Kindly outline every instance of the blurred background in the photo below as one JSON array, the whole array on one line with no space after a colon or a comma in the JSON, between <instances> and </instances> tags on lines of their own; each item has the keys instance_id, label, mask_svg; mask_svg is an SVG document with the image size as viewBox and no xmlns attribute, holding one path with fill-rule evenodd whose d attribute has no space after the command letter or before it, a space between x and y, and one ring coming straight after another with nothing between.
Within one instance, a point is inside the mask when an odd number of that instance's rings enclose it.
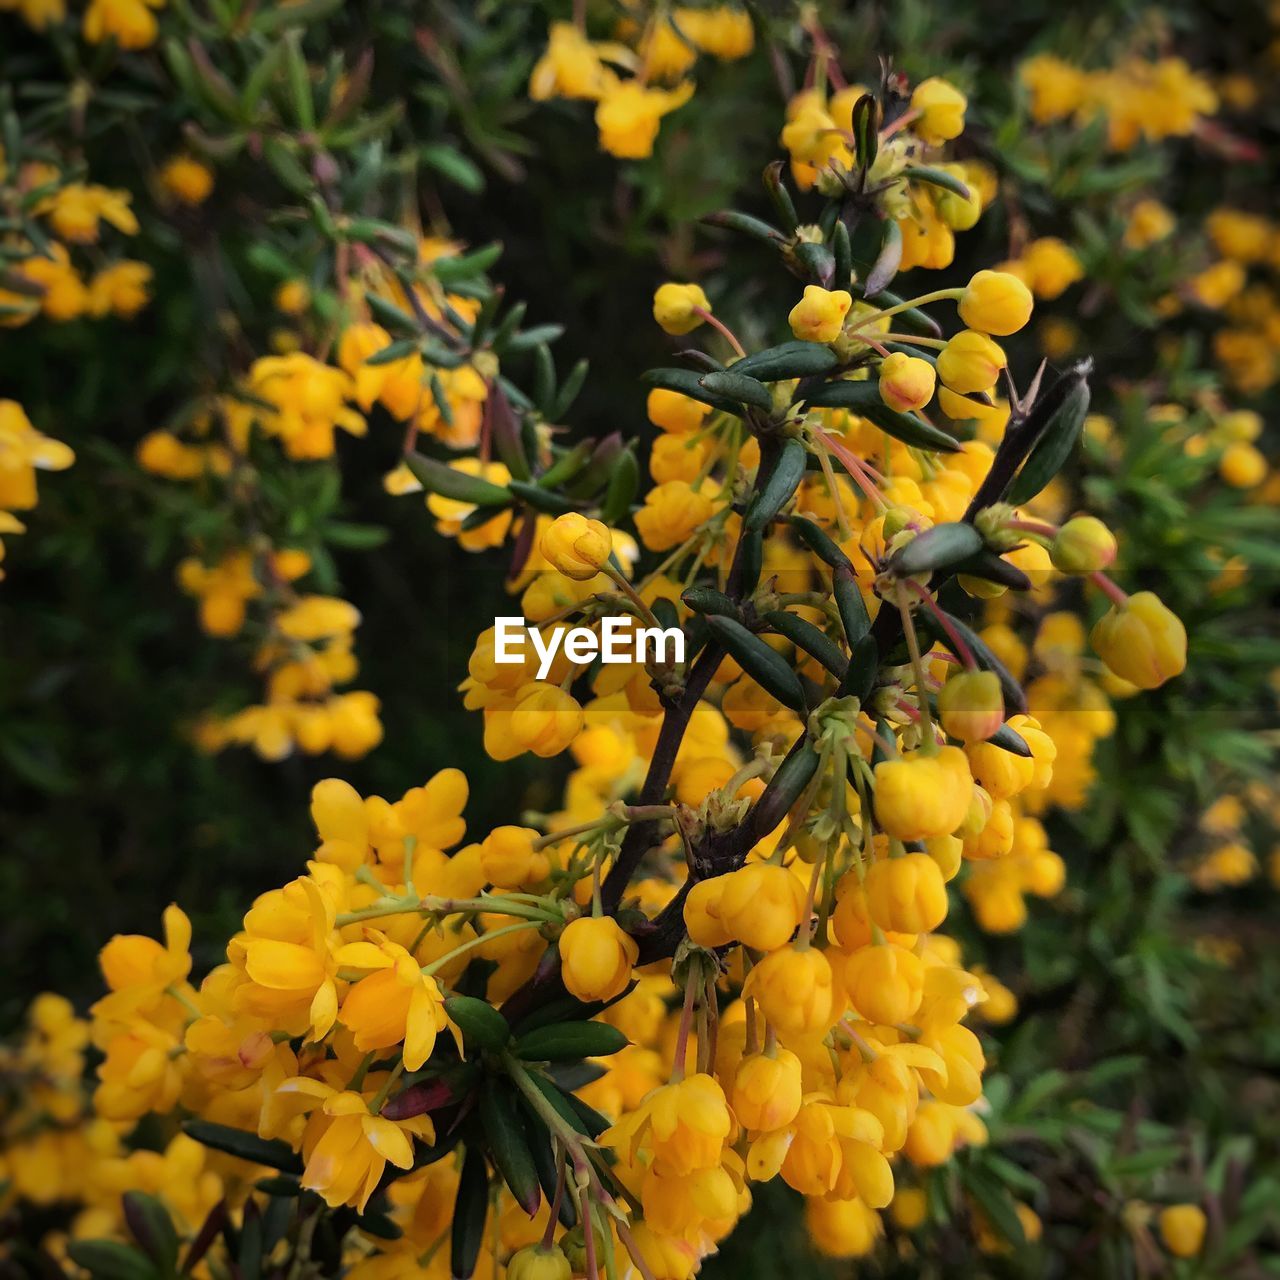
<instances>
[{"instance_id":1,"label":"blurred background","mask_svg":"<svg viewBox=\"0 0 1280 1280\"><path fill-rule=\"evenodd\" d=\"M850 80L878 81L881 57L912 79L944 73L970 95L968 145L1000 173L1002 195L928 287L945 287L1043 237L1061 237L1081 263L1081 278L1037 305L1035 325L1008 345L1015 369L1093 355L1096 407L1111 429L1090 436L1072 491L1120 531L1126 579L1154 585L1187 623L1193 652L1188 677L1137 703L1118 701L1076 802L1045 816L1053 847L1067 860L1067 887L1016 932L986 932L973 915L955 917L969 957L993 973L1017 974L1016 1008L1001 1031L991 1097L1039 1173L1056 1164L1063 1215L1075 1213L1072 1163L1092 1160L1118 1195L1192 1144L1201 1173L1251 1167L1264 1188L1276 1164L1280 959L1274 946L1277 690L1274 424L1256 442L1268 465L1245 486L1221 463L1224 415L1242 409L1270 419L1280 339L1275 288L1280 242L1273 222L1280 46L1274 5L907 1L814 6ZM208 350L227 318L189 263L210 250L235 266L239 323L259 347L285 319L271 311L276 277L242 242L254 208L254 162L244 158L239 181L167 223L142 226L156 301L105 339L91 322L3 330L0 391L78 453L76 467L44 480L30 535L10 543L0 595L1 1025L16 1025L34 990L60 990L84 1007L100 991L94 956L113 932L155 933L163 906L179 900L194 918L196 970L208 968L254 895L295 873L314 845L306 804L313 784L330 775L391 798L453 764L470 777L473 830L551 805L566 763L490 760L457 691L475 635L503 608L502 569L436 534L417 499L388 500L381 479L399 452L396 425L374 416L368 439L342 439L337 459L281 482L315 561L360 611L361 685L381 698L385 740L360 761L299 755L269 763L236 746L210 756L194 747L190 731L208 707L238 707L258 695L242 650L206 635L174 572L205 519L196 496L139 468L133 450L211 375ZM562 325L558 360L588 359L591 372L566 428L573 434L648 439L640 372L667 359L671 344L647 318L661 280L717 278L716 312L732 317L748 346L776 340L745 317L766 312L751 252L695 220L726 206L768 216L759 174L776 157L785 102L804 69L794 5L759 4L754 54L734 62L700 61L695 101L666 119L652 158L623 162L598 150L589 103L531 103L524 89L560 3L431 3L420 12L380 1L327 14L335 43L374 50L374 99L407 103L392 145L424 152L416 203L426 228L475 245L502 242L493 276L528 305L528 322ZM1212 89L1213 101L1187 128L1116 143L1124 101L1094 119L1040 120L1021 68L1044 53L1089 70L1129 68L1156 122L1175 110L1134 64L1177 57ZM30 109L60 53L0 13L0 80ZM126 186L152 141L137 133L93 153L94 180ZM792 1257L794 1223L782 1218L748 1263L729 1246L713 1274L769 1274L767 1259ZM1158 201L1177 221L1167 241L1135 255L1123 245L1141 201ZM1272 237L1260 255L1235 251L1211 219L1223 207L1261 218ZM1225 260L1244 277L1222 300L1201 276ZM1253 334L1251 363L1219 333ZM616 20L612 5L591 4L592 22ZM1097 1118L1070 1134L1067 1115Z\"/></svg>"}]
</instances>

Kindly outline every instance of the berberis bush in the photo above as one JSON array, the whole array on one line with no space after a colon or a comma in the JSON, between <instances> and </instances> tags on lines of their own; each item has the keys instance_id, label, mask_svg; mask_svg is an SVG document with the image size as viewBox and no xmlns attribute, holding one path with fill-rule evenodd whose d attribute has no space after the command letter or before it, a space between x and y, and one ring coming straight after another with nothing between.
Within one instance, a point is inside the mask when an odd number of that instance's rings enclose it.
<instances>
[{"instance_id":1,"label":"berberis bush","mask_svg":"<svg viewBox=\"0 0 1280 1280\"><path fill-rule=\"evenodd\" d=\"M1235 44L1192 7L1090 25L1041 13L1034 50L982 4L962 13L815 5L385 4L7 0L1 17L0 528L8 543L0 752L14 777L12 908L27 915L0 1106L5 1273L115 1280L490 1277L537 1280L825 1273L856 1257L875 1275L1263 1276L1277 1267L1274 958L1258 876L1280 882L1274 785L1276 496L1264 415L1276 376L1279 231L1263 210L1276 119L1266 93L1277 33ZM115 937L77 884L116 874L135 896ZM45 952L95 948L101 973L49 992ZM78 789L129 815L82 848ZM435 615L426 582L461 571L469 607ZM169 896L191 874L193 918Z\"/></svg>"}]
</instances>

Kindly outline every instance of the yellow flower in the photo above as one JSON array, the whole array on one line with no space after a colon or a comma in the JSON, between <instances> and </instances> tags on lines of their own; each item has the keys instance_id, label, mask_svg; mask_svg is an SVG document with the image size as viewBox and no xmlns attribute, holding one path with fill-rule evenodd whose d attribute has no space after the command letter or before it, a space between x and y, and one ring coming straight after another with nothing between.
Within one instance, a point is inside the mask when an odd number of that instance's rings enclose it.
<instances>
[{"instance_id":1,"label":"yellow flower","mask_svg":"<svg viewBox=\"0 0 1280 1280\"><path fill-rule=\"evenodd\" d=\"M273 302L277 310L288 316L298 316L307 310L311 302L311 290L306 281L298 277L281 282L274 291Z\"/></svg>"},{"instance_id":2,"label":"yellow flower","mask_svg":"<svg viewBox=\"0 0 1280 1280\"><path fill-rule=\"evenodd\" d=\"M833 1007L833 977L830 964L823 952L815 948L790 946L770 953L752 969L743 988L744 994L755 998L765 1016L783 1037L803 1038L825 1033L835 1019L836 1011Z\"/></svg>"},{"instance_id":3,"label":"yellow flower","mask_svg":"<svg viewBox=\"0 0 1280 1280\"><path fill-rule=\"evenodd\" d=\"M183 203L194 206L203 203L212 192L214 183L213 171L204 163L188 155L175 155L160 170L160 180L165 189Z\"/></svg>"},{"instance_id":4,"label":"yellow flower","mask_svg":"<svg viewBox=\"0 0 1280 1280\"><path fill-rule=\"evenodd\" d=\"M167 987L184 987L192 963L189 951L192 931L189 919L181 909L172 903L164 912L165 945L145 935L114 935L100 951L99 964L111 993L95 1004L94 1013L97 1018L121 1019L128 1015L152 1012L165 997Z\"/></svg>"},{"instance_id":5,"label":"yellow flower","mask_svg":"<svg viewBox=\"0 0 1280 1280\"><path fill-rule=\"evenodd\" d=\"M1202 1249L1207 1223L1206 1214L1197 1204L1179 1204L1165 1207L1159 1215L1159 1228L1161 1237L1167 1249L1177 1257L1188 1258L1198 1255Z\"/></svg>"},{"instance_id":6,"label":"yellow flower","mask_svg":"<svg viewBox=\"0 0 1280 1280\"><path fill-rule=\"evenodd\" d=\"M69 183L40 204L40 210L47 215L53 228L61 238L73 243L94 243L99 238L99 223L105 221L126 235L135 235L139 229L138 221L130 208L131 195L126 191L112 190L95 184Z\"/></svg>"},{"instance_id":7,"label":"yellow flower","mask_svg":"<svg viewBox=\"0 0 1280 1280\"><path fill-rule=\"evenodd\" d=\"M647 1147L653 1155L653 1168L665 1177L679 1177L720 1165L723 1148L733 1129L733 1118L720 1083L712 1075L697 1073L653 1090L642 1102L635 1113L625 1118L601 1139L608 1145L633 1153L641 1146Z\"/></svg>"},{"instance_id":8,"label":"yellow flower","mask_svg":"<svg viewBox=\"0 0 1280 1280\"><path fill-rule=\"evenodd\" d=\"M341 1091L321 1081L297 1076L281 1081L276 1091L294 1100L303 1109L313 1111L304 1130L302 1150L305 1164L301 1185L319 1194L332 1209L349 1204L363 1211L389 1163L402 1171L411 1168L413 1161L412 1135L432 1143L435 1129L427 1115L396 1123L370 1112L366 1100L354 1091Z\"/></svg>"},{"instance_id":9,"label":"yellow flower","mask_svg":"<svg viewBox=\"0 0 1280 1280\"><path fill-rule=\"evenodd\" d=\"M149 288L153 273L149 265L138 261L122 260L98 272L89 283L89 308L93 315L102 316L112 312L125 319L131 318L146 306L150 298Z\"/></svg>"},{"instance_id":10,"label":"yellow flower","mask_svg":"<svg viewBox=\"0 0 1280 1280\"><path fill-rule=\"evenodd\" d=\"M512 1255L506 1265L506 1280L572 1280L572 1268L567 1257L559 1247L552 1245L540 1245L525 1246Z\"/></svg>"},{"instance_id":11,"label":"yellow flower","mask_svg":"<svg viewBox=\"0 0 1280 1280\"><path fill-rule=\"evenodd\" d=\"M1035 296L1050 300L1057 298L1072 284L1083 278L1084 269L1075 252L1058 237L1043 237L1030 243L1022 254L1022 265L1028 276L1027 282Z\"/></svg>"},{"instance_id":12,"label":"yellow flower","mask_svg":"<svg viewBox=\"0 0 1280 1280\"><path fill-rule=\"evenodd\" d=\"M950 835L960 826L968 810L973 791L973 784L967 759L959 748L945 745L933 756L917 750L894 760L883 761L875 767L874 811L877 821L888 834L904 842Z\"/></svg>"},{"instance_id":13,"label":"yellow flower","mask_svg":"<svg viewBox=\"0 0 1280 1280\"><path fill-rule=\"evenodd\" d=\"M1095 625L1090 636L1092 646L1112 672L1141 689L1154 689L1185 670L1187 639L1183 623L1151 592L1140 592L1130 596L1123 604L1114 605Z\"/></svg>"},{"instance_id":14,"label":"yellow flower","mask_svg":"<svg viewBox=\"0 0 1280 1280\"><path fill-rule=\"evenodd\" d=\"M367 425L363 417L344 403L354 395L355 386L344 371L323 364L308 354L295 352L287 355L260 357L250 368L248 386L251 393L272 406L272 411L263 411L262 426L267 432L280 438L289 458L308 459L328 457L334 453L334 432L337 427L359 437L367 432Z\"/></svg>"},{"instance_id":15,"label":"yellow flower","mask_svg":"<svg viewBox=\"0 0 1280 1280\"><path fill-rule=\"evenodd\" d=\"M42 32L51 25L61 23L66 15L65 0L5 0L0 5L0 11L15 10L32 30ZM3 175L3 165L0 159L0 175Z\"/></svg>"},{"instance_id":16,"label":"yellow flower","mask_svg":"<svg viewBox=\"0 0 1280 1280\"><path fill-rule=\"evenodd\" d=\"M958 137L963 132L967 99L959 90L942 78L930 77L918 85L912 94L911 107L920 114L913 126L915 132L928 143L935 144Z\"/></svg>"},{"instance_id":17,"label":"yellow flower","mask_svg":"<svg viewBox=\"0 0 1280 1280\"><path fill-rule=\"evenodd\" d=\"M844 321L852 303L851 293L844 290L829 291L817 285L810 285L805 288L803 298L792 308L788 318L793 335L798 339L815 342L830 343L840 336Z\"/></svg>"},{"instance_id":18,"label":"yellow flower","mask_svg":"<svg viewBox=\"0 0 1280 1280\"><path fill-rule=\"evenodd\" d=\"M36 476L36 470L64 470L73 464L75 455L68 446L41 433L32 424L20 404L14 400L0 399L0 511L29 510L36 506L38 498Z\"/></svg>"},{"instance_id":19,"label":"yellow flower","mask_svg":"<svg viewBox=\"0 0 1280 1280\"><path fill-rule=\"evenodd\" d=\"M411 1071L419 1070L433 1051L438 1034L450 1025L436 979L423 973L416 959L405 949L375 930L367 929L365 941L349 943L337 949L335 956L339 968L372 970L352 985L340 1007L339 1020L354 1036L356 1047L363 1053L403 1044L404 1066Z\"/></svg>"},{"instance_id":20,"label":"yellow flower","mask_svg":"<svg viewBox=\"0 0 1280 1280\"><path fill-rule=\"evenodd\" d=\"M729 937L753 949L771 951L786 944L799 926L805 899L805 885L786 867L761 863L753 863L720 878L717 913Z\"/></svg>"},{"instance_id":21,"label":"yellow flower","mask_svg":"<svg viewBox=\"0 0 1280 1280\"><path fill-rule=\"evenodd\" d=\"M685 104L693 94L693 82L687 82L671 90L654 89L630 80L606 84L596 109L595 116L602 149L619 158L640 159L650 155L659 130L661 118Z\"/></svg>"},{"instance_id":22,"label":"yellow flower","mask_svg":"<svg viewBox=\"0 0 1280 1280\"><path fill-rule=\"evenodd\" d=\"M595 577L608 563L613 548L609 528L601 522L574 512L560 515L543 531L539 546L542 556L557 570L568 578L581 582Z\"/></svg>"},{"instance_id":23,"label":"yellow flower","mask_svg":"<svg viewBox=\"0 0 1280 1280\"><path fill-rule=\"evenodd\" d=\"M539 834L535 829L508 825L495 828L482 842L480 856L482 869L488 882L501 888L519 889L535 885L547 878L551 865L546 853L533 848L533 843Z\"/></svg>"},{"instance_id":24,"label":"yellow flower","mask_svg":"<svg viewBox=\"0 0 1280 1280\"><path fill-rule=\"evenodd\" d=\"M596 49L574 24L567 22L554 22L550 28L548 48L534 67L529 84L530 97L540 102L555 97L593 100L600 98L608 87L616 82L616 77L604 66Z\"/></svg>"},{"instance_id":25,"label":"yellow flower","mask_svg":"<svg viewBox=\"0 0 1280 1280\"><path fill-rule=\"evenodd\" d=\"M164 0L91 0L84 14L82 30L85 40L93 44L100 44L112 38L121 49L128 50L142 49L154 43L158 33L158 23L151 9L163 7Z\"/></svg>"},{"instance_id":26,"label":"yellow flower","mask_svg":"<svg viewBox=\"0 0 1280 1280\"><path fill-rule=\"evenodd\" d=\"M1136 204L1130 213L1123 238L1124 247L1136 250L1142 250L1167 238L1176 227L1176 221L1172 213L1159 201L1152 199L1143 199Z\"/></svg>"},{"instance_id":27,"label":"yellow flower","mask_svg":"<svg viewBox=\"0 0 1280 1280\"><path fill-rule=\"evenodd\" d=\"M882 361L879 370L879 391L886 405L895 410L903 413L922 408L933 398L936 382L935 369L928 361L899 352L893 352Z\"/></svg>"},{"instance_id":28,"label":"yellow flower","mask_svg":"<svg viewBox=\"0 0 1280 1280\"><path fill-rule=\"evenodd\" d=\"M336 976L338 966L330 947L337 907L332 892L325 892L315 878L306 875L259 897L244 919L244 927L228 947L228 959L242 967L247 980L236 992L236 1008L270 1020L271 1026L298 1036L308 1031L312 1040L323 1039L337 1019L338 1003ZM337 869L316 864L316 874Z\"/></svg>"},{"instance_id":29,"label":"yellow flower","mask_svg":"<svg viewBox=\"0 0 1280 1280\"><path fill-rule=\"evenodd\" d=\"M939 718L948 735L966 742L990 739L1004 722L1004 705L999 679L992 671L957 671L947 680L938 697Z\"/></svg>"},{"instance_id":30,"label":"yellow flower","mask_svg":"<svg viewBox=\"0 0 1280 1280\"><path fill-rule=\"evenodd\" d=\"M1076 516L1062 525L1050 546L1050 553L1054 566L1062 572L1074 574L1087 574L1106 569L1115 559L1117 548L1115 536L1100 520L1091 516Z\"/></svg>"},{"instance_id":31,"label":"yellow flower","mask_svg":"<svg viewBox=\"0 0 1280 1280\"><path fill-rule=\"evenodd\" d=\"M701 50L723 61L737 60L749 54L754 46L754 33L751 16L746 9L727 4L707 9L678 8L675 15L682 32Z\"/></svg>"},{"instance_id":32,"label":"yellow flower","mask_svg":"<svg viewBox=\"0 0 1280 1280\"><path fill-rule=\"evenodd\" d=\"M779 1048L772 1056L766 1053L752 1054L743 1058L734 1076L732 1103L734 1115L744 1128L754 1131L773 1131L789 1125L795 1118L800 1108L803 1093L801 1060L786 1048Z\"/></svg>"},{"instance_id":33,"label":"yellow flower","mask_svg":"<svg viewBox=\"0 0 1280 1280\"><path fill-rule=\"evenodd\" d=\"M970 394L989 391L994 387L1000 372L1008 363L1003 349L984 333L966 329L952 337L937 357L937 371L944 384L953 391L963 394Z\"/></svg>"},{"instance_id":34,"label":"yellow flower","mask_svg":"<svg viewBox=\"0 0 1280 1280\"><path fill-rule=\"evenodd\" d=\"M1063 119L1072 114L1081 105L1087 91L1087 76L1084 71L1051 54L1041 54L1026 60L1019 69L1019 78L1031 93L1031 116L1037 123L1046 123Z\"/></svg>"},{"instance_id":35,"label":"yellow flower","mask_svg":"<svg viewBox=\"0 0 1280 1280\"><path fill-rule=\"evenodd\" d=\"M584 719L582 707L569 693L553 684L542 681L534 681L527 684L519 691L507 717L506 726L512 744L520 751L530 751L541 758L549 758L559 754L569 746L582 730Z\"/></svg>"},{"instance_id":36,"label":"yellow flower","mask_svg":"<svg viewBox=\"0 0 1280 1280\"><path fill-rule=\"evenodd\" d=\"M959 304L960 317L966 325L985 334L1008 335L1022 328L1030 317L1033 306L1032 294L1023 282L1008 272L981 270L972 277Z\"/></svg>"},{"instance_id":37,"label":"yellow flower","mask_svg":"<svg viewBox=\"0 0 1280 1280\"><path fill-rule=\"evenodd\" d=\"M855 1010L868 1021L890 1026L911 1020L919 1006L923 994L924 966L919 957L902 947L887 942L862 948L845 957L839 967L844 987Z\"/></svg>"},{"instance_id":38,"label":"yellow flower","mask_svg":"<svg viewBox=\"0 0 1280 1280\"><path fill-rule=\"evenodd\" d=\"M679 435L689 434L698 430L711 410L709 405L665 388L654 388L649 392L646 404L648 416L651 422L663 431Z\"/></svg>"},{"instance_id":39,"label":"yellow flower","mask_svg":"<svg viewBox=\"0 0 1280 1280\"><path fill-rule=\"evenodd\" d=\"M711 305L700 286L693 284L680 284L669 282L660 286L655 293L653 303L653 316L662 329L669 334L679 336L686 334L703 323L703 317L695 313L695 309L711 312Z\"/></svg>"},{"instance_id":40,"label":"yellow flower","mask_svg":"<svg viewBox=\"0 0 1280 1280\"><path fill-rule=\"evenodd\" d=\"M646 493L644 507L635 515L635 524L644 546L653 551L665 551L677 546L686 540L710 518L713 508L712 500L701 490L695 490L687 481L674 480L657 486Z\"/></svg>"},{"instance_id":41,"label":"yellow flower","mask_svg":"<svg viewBox=\"0 0 1280 1280\"><path fill-rule=\"evenodd\" d=\"M610 917L583 916L569 923L561 935L558 944L564 983L569 992L581 1001L609 1000L624 991L631 979L631 972L638 955L638 944Z\"/></svg>"},{"instance_id":42,"label":"yellow flower","mask_svg":"<svg viewBox=\"0 0 1280 1280\"><path fill-rule=\"evenodd\" d=\"M946 917L948 904L945 882L937 863L929 854L911 852L899 857L886 858L875 862L867 872L865 882L867 907L870 917L882 930L903 933L925 933L936 929Z\"/></svg>"}]
</instances>

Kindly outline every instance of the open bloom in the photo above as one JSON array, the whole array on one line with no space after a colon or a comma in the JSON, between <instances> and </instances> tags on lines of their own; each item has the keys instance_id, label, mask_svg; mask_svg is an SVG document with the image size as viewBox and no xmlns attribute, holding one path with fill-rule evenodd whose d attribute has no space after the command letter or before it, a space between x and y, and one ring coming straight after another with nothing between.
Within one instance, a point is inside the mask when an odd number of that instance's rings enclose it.
<instances>
[{"instance_id":1,"label":"open bloom","mask_svg":"<svg viewBox=\"0 0 1280 1280\"><path fill-rule=\"evenodd\" d=\"M430 1142L434 1140L434 1127L428 1115L397 1122L372 1114L364 1097L355 1091L341 1091L321 1081L296 1076L279 1083L276 1093L295 1096L301 1110L313 1110L303 1134L304 1172L301 1185L319 1194L331 1208L349 1204L363 1211L389 1163L400 1169L409 1169L413 1163L412 1135Z\"/></svg>"}]
</instances>

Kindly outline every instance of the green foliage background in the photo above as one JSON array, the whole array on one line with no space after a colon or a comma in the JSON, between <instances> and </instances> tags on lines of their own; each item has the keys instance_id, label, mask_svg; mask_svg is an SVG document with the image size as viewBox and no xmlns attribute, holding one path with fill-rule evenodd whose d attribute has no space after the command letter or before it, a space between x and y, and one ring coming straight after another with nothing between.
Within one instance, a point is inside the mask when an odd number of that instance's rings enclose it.
<instances>
[{"instance_id":1,"label":"green foliage background","mask_svg":"<svg viewBox=\"0 0 1280 1280\"><path fill-rule=\"evenodd\" d=\"M1203 806L1247 778L1274 775L1277 528L1271 509L1240 507L1166 439L1148 406L1207 387L1206 324L1185 325L1178 351L1156 357L1150 306L1178 270L1154 258L1135 273L1109 261L1116 197L1150 187L1180 212L1187 237L1223 198L1265 210L1280 122L1274 98L1232 128L1258 145L1260 160L1228 162L1189 142L1112 157L1086 131L1047 143L1029 131L1014 96L1014 65L1039 48L1098 66L1131 47L1179 49L1212 75L1250 65L1268 32L1263 5L1097 3L1068 11L1046 4L908 2L822 6L847 72L874 77L879 53L912 77L947 73L971 92L971 144L1013 173L1037 234L1069 238L1116 296L1084 324L1102 407L1122 425L1122 461L1083 457L1079 492L1122 529L1130 580L1154 583L1189 626L1193 661L1186 680L1121 710L1120 731L1101 747L1100 782L1085 812L1050 827L1069 868L1069 890L1013 938L991 939L965 928L966 954L1019 981L1020 1014L999 1036L990 1088L992 1152L970 1157L1040 1210L1055 1249L953 1263L960 1244L941 1232L924 1258L903 1254L900 1275L1135 1275L1122 1207L1130 1198L1217 1198L1231 1207L1220 1274L1276 1274L1280 1059L1273 891L1245 888L1207 899L1182 874ZM526 759L498 766L481 752L479 723L454 694L475 634L500 608L500 576L437 535L415 501L389 502L379 484L397 446L387 422L340 446L341 492L323 467L300 481L291 502L331 551L333 574L365 617L357 637L363 685L382 697L386 742L360 763L298 757L274 766L235 749L209 759L190 748L181 730L210 701L252 691L228 646L203 635L172 574L192 528L190 507L132 463L135 441L163 421L207 366L220 324L210 293L188 288L190 255L214 250L241 261L255 175L222 176L210 205L162 232L154 303L130 324L35 325L0 336L0 394L18 399L39 426L76 447L76 468L45 480L29 535L12 543L0 596L0 902L0 1024L15 1024L34 990L57 989L86 1004L99 990L93 956L111 932L152 932L165 903L178 899L194 916L198 970L212 963L253 895L292 874L313 844L306 799L315 780L337 772L363 791L395 796L448 764L462 766L473 784L468 817L475 830L551 801L559 769ZM745 319L791 305L762 296L749 253L693 221L721 206L766 212L757 174L775 155L782 103L767 57L700 69L695 102L667 122L654 159L626 165L598 153L583 104L530 105L522 91L557 4L430 4L417 18L438 35L434 62L412 47L409 9L386 0L334 13L325 38L375 49L374 101L407 100L397 146L422 148L424 198L471 244L500 239L505 251L495 274L538 322L562 324L561 361L589 357L592 371L571 423L582 434L648 434L637 376L668 352L647 311L656 282L715 275L723 308L750 343L774 340ZM800 1229L771 1193L706 1275L821 1275L817 1260L798 1262ZM162 103L147 130L90 136L95 181L130 182L142 147L155 160L178 140ZM17 99L54 70L44 44L6 21L0 71ZM964 238L948 284L1004 256L1009 230L1001 205ZM1252 567L1247 583L1225 595L1209 594L1209 545L1232 547ZM1205 959L1194 944L1206 932L1240 941L1245 958L1234 974ZM245 335L264 350L272 278L266 271L233 282L259 304L261 330ZM761 5L761 29L794 40L788 4ZM1031 337L1010 346L1015 366L1027 368L1036 355Z\"/></svg>"}]
</instances>

